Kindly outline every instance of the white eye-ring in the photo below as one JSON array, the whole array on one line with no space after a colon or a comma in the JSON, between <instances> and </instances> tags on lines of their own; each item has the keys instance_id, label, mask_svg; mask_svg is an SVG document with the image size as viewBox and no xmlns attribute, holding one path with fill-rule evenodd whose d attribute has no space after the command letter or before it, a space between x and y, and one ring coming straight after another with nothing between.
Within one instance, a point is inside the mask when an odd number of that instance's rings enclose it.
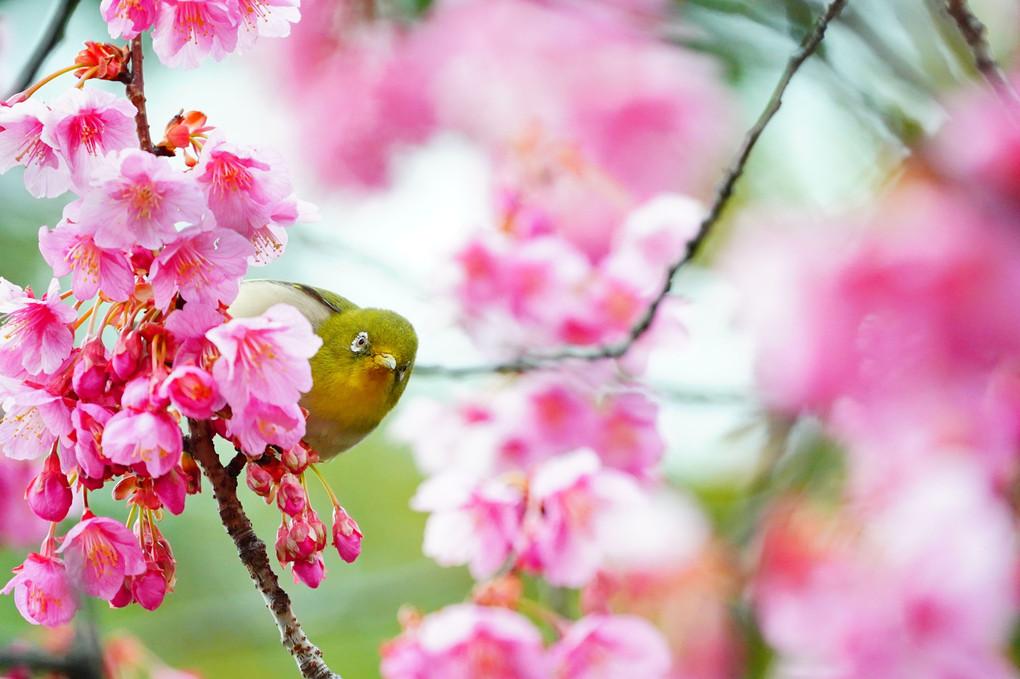
<instances>
[{"instance_id":1,"label":"white eye-ring","mask_svg":"<svg viewBox=\"0 0 1020 679\"><path fill-rule=\"evenodd\" d=\"M364 331L359 333L351 343L350 348L353 352L361 352L369 345L369 340L367 332Z\"/></svg>"}]
</instances>

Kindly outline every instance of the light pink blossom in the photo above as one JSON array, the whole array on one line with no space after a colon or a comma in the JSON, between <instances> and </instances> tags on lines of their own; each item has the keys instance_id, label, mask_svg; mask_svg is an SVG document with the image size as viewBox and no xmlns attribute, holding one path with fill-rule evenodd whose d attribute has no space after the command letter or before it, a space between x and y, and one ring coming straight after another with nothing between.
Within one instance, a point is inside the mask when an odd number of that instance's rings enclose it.
<instances>
[{"instance_id":1,"label":"light pink blossom","mask_svg":"<svg viewBox=\"0 0 1020 679\"><path fill-rule=\"evenodd\" d=\"M238 18L236 14L236 4L218 0L164 0L159 4L152 32L154 51L162 63L168 67L190 69L197 68L208 56L219 62L236 49L238 38Z\"/></svg>"},{"instance_id":2,"label":"light pink blossom","mask_svg":"<svg viewBox=\"0 0 1020 679\"><path fill-rule=\"evenodd\" d=\"M85 593L109 601L119 592L126 577L143 573L146 567L141 548L135 535L123 524L111 518L94 516L87 512L84 518L67 533L63 543L58 551L63 553L69 576L80 586Z\"/></svg>"},{"instance_id":3,"label":"light pink blossom","mask_svg":"<svg viewBox=\"0 0 1020 679\"><path fill-rule=\"evenodd\" d=\"M0 314L4 317L0 332L0 370L5 375L16 377L54 373L70 355L73 344L73 335L70 324L77 319L77 313L69 306L63 304L60 298L60 285L57 279L52 280L46 293L42 299L38 299L6 281L0 279L9 294L0 300Z\"/></svg>"},{"instance_id":4,"label":"light pink blossom","mask_svg":"<svg viewBox=\"0 0 1020 679\"><path fill-rule=\"evenodd\" d=\"M670 676L671 658L669 649L661 633L645 619L636 616L624 615L589 615L571 625L564 636L550 648L550 654L554 675L563 679L613 679L623 676L641 677L645 679L666 679Z\"/></svg>"},{"instance_id":5,"label":"light pink blossom","mask_svg":"<svg viewBox=\"0 0 1020 679\"><path fill-rule=\"evenodd\" d=\"M182 434L178 423L165 408L168 402L162 398L154 402L153 397L159 395L152 392L149 377L140 376L126 386L122 402L123 408L108 420L102 434L102 451L114 463L128 466L141 464L149 476L154 478L164 475L180 463L183 447Z\"/></svg>"},{"instance_id":6,"label":"light pink blossom","mask_svg":"<svg viewBox=\"0 0 1020 679\"><path fill-rule=\"evenodd\" d=\"M134 291L135 283L134 271L128 258L122 250L102 248L95 244L94 237L83 230L76 224L65 218L52 231L43 226L39 229L39 247L44 259L53 268L54 276L72 275L71 289L78 300L94 299L100 289L106 297L114 301L126 301Z\"/></svg>"},{"instance_id":7,"label":"light pink blossom","mask_svg":"<svg viewBox=\"0 0 1020 679\"><path fill-rule=\"evenodd\" d=\"M95 88L72 88L51 101L51 116L46 120L41 136L42 141L57 150L68 164L71 174L73 188L84 191L88 186L92 170L110 152L137 146L135 120L136 109L129 101Z\"/></svg>"},{"instance_id":8,"label":"light pink blossom","mask_svg":"<svg viewBox=\"0 0 1020 679\"><path fill-rule=\"evenodd\" d=\"M298 22L301 16L299 8L300 0L237 0L236 11L239 23L237 53L244 53L253 47L258 37L287 37L290 33L292 24Z\"/></svg>"},{"instance_id":9,"label":"light pink blossom","mask_svg":"<svg viewBox=\"0 0 1020 679\"><path fill-rule=\"evenodd\" d=\"M420 487L411 501L412 509L431 512L425 527L423 552L443 566L467 564L473 578L480 580L494 575L506 562L518 537L524 512L524 499L522 487L508 479L477 480L454 469L428 478Z\"/></svg>"},{"instance_id":10,"label":"light pink blossom","mask_svg":"<svg viewBox=\"0 0 1020 679\"><path fill-rule=\"evenodd\" d=\"M297 401L279 405L265 402L258 398L249 397L242 407L234 408L231 417L227 422L227 434L237 438L243 452L253 459L261 457L268 445L275 445L285 449L294 446L304 437L306 430L306 420Z\"/></svg>"},{"instance_id":11,"label":"light pink blossom","mask_svg":"<svg viewBox=\"0 0 1020 679\"><path fill-rule=\"evenodd\" d=\"M67 436L72 432L71 411L63 395L53 394L48 389L35 386L31 384L0 377L0 393L4 414L3 419L0 423L0 452L10 459L34 459L49 453L58 440L68 444Z\"/></svg>"},{"instance_id":12,"label":"light pink blossom","mask_svg":"<svg viewBox=\"0 0 1020 679\"><path fill-rule=\"evenodd\" d=\"M64 563L59 558L30 553L23 564L14 569L15 575L0 592L7 594L14 593L15 605L25 620L33 624L41 624L48 627L56 627L70 622L79 606L70 585Z\"/></svg>"},{"instance_id":13,"label":"light pink blossom","mask_svg":"<svg viewBox=\"0 0 1020 679\"><path fill-rule=\"evenodd\" d=\"M223 407L225 401L220 394L216 382L210 373L194 365L183 365L174 368L161 385L159 390L185 416L197 419L210 419L215 411Z\"/></svg>"},{"instance_id":14,"label":"light pink blossom","mask_svg":"<svg viewBox=\"0 0 1020 679\"><path fill-rule=\"evenodd\" d=\"M121 37L125 40L130 40L151 27L155 20L158 7L158 0L102 0L100 7L101 15L108 25L109 34L113 38Z\"/></svg>"},{"instance_id":15,"label":"light pink blossom","mask_svg":"<svg viewBox=\"0 0 1020 679\"><path fill-rule=\"evenodd\" d=\"M229 304L237 295L240 280L247 269L247 260L253 253L253 246L240 235L228 229L218 228L207 230L200 226L193 226L185 229L171 239L153 262L150 276L157 308L167 310L175 294L179 293L187 301L214 307L219 302Z\"/></svg>"},{"instance_id":16,"label":"light pink blossom","mask_svg":"<svg viewBox=\"0 0 1020 679\"><path fill-rule=\"evenodd\" d=\"M93 188L85 195L77 218L82 227L92 233L95 243L101 247L127 250L134 244L154 250L177 239L176 223L183 222L198 224L207 211L203 197L190 175L174 170L166 159L138 149L127 149L119 153L109 155L105 161L96 164L92 178Z\"/></svg>"},{"instance_id":17,"label":"light pink blossom","mask_svg":"<svg viewBox=\"0 0 1020 679\"><path fill-rule=\"evenodd\" d=\"M0 172L5 172L15 165L25 165L24 181L29 193L37 198L47 198L59 196L70 188L71 178L67 164L54 147L42 139L43 124L50 114L50 108L36 99L29 99L7 107L0 107Z\"/></svg>"},{"instance_id":18,"label":"light pink blossom","mask_svg":"<svg viewBox=\"0 0 1020 679\"><path fill-rule=\"evenodd\" d=\"M498 677L502 679L547 679L549 673L539 630L525 617L507 609L458 603L426 616L418 627L405 630L401 636L383 646L380 672L385 679L436 679L480 677Z\"/></svg>"},{"instance_id":19,"label":"light pink blossom","mask_svg":"<svg viewBox=\"0 0 1020 679\"><path fill-rule=\"evenodd\" d=\"M208 138L194 172L199 185L205 193L218 226L232 229L251 241L257 231L271 224L284 227L292 225L300 214L292 189L289 175L280 158L267 150L230 143L218 132L213 132Z\"/></svg>"},{"instance_id":20,"label":"light pink blossom","mask_svg":"<svg viewBox=\"0 0 1020 679\"><path fill-rule=\"evenodd\" d=\"M235 319L209 330L205 336L219 349L221 355L213 367L213 374L219 385L221 392L233 408L243 410L250 399L254 398L269 404L284 406L297 404L300 394L311 389L311 373L308 361L322 344L322 340L313 332L307 319L291 305L279 304L271 307L261 316Z\"/></svg>"}]
</instances>

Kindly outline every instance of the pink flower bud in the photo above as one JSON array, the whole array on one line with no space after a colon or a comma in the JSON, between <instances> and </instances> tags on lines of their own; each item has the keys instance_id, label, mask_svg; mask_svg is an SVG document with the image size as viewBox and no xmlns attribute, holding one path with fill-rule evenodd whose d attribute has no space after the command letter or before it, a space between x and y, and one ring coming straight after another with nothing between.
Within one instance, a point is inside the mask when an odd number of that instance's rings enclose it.
<instances>
[{"instance_id":1,"label":"pink flower bud","mask_svg":"<svg viewBox=\"0 0 1020 679\"><path fill-rule=\"evenodd\" d=\"M131 590L132 598L146 610L154 610L160 606L167 592L167 583L160 569L154 564L150 563L144 573L131 579Z\"/></svg>"},{"instance_id":2,"label":"pink flower bud","mask_svg":"<svg viewBox=\"0 0 1020 679\"><path fill-rule=\"evenodd\" d=\"M310 558L295 561L292 567L295 583L302 582L309 587L315 589L324 580L326 572L325 565L321 553L317 553Z\"/></svg>"},{"instance_id":3,"label":"pink flower bud","mask_svg":"<svg viewBox=\"0 0 1020 679\"><path fill-rule=\"evenodd\" d=\"M352 563L361 553L361 541L363 536L357 523L341 506L337 505L333 511L333 524L332 529L333 543L336 547L342 559L348 563Z\"/></svg>"},{"instance_id":4,"label":"pink flower bud","mask_svg":"<svg viewBox=\"0 0 1020 679\"><path fill-rule=\"evenodd\" d=\"M302 445L296 445L284 451L281 456L281 461L286 468L295 474L299 474L307 469L309 465L309 459L307 450Z\"/></svg>"},{"instance_id":5,"label":"pink flower bud","mask_svg":"<svg viewBox=\"0 0 1020 679\"><path fill-rule=\"evenodd\" d=\"M307 505L307 495L297 476L287 473L281 478L277 495L277 504L282 511L291 516L297 516L302 513Z\"/></svg>"},{"instance_id":6,"label":"pink flower bud","mask_svg":"<svg viewBox=\"0 0 1020 679\"><path fill-rule=\"evenodd\" d=\"M189 478L179 465L154 480L154 489L163 506L167 508L173 515L180 515L184 510Z\"/></svg>"},{"instance_id":7,"label":"pink flower bud","mask_svg":"<svg viewBox=\"0 0 1020 679\"><path fill-rule=\"evenodd\" d=\"M144 347L140 336L137 332L133 331L120 337L115 345L110 363L114 373L121 381L127 381L137 374L142 364L144 351Z\"/></svg>"},{"instance_id":8,"label":"pink flower bud","mask_svg":"<svg viewBox=\"0 0 1020 679\"><path fill-rule=\"evenodd\" d=\"M60 470L59 459L55 454L51 454L47 459L43 469L30 483L26 490L25 496L32 511L41 518L48 521L61 521L66 517L73 499L70 485L65 474Z\"/></svg>"},{"instance_id":9,"label":"pink flower bud","mask_svg":"<svg viewBox=\"0 0 1020 679\"><path fill-rule=\"evenodd\" d=\"M259 496L268 498L271 494L274 487L272 474L266 468L254 463L250 463L246 465L246 481L249 488Z\"/></svg>"},{"instance_id":10,"label":"pink flower bud","mask_svg":"<svg viewBox=\"0 0 1020 679\"><path fill-rule=\"evenodd\" d=\"M92 400L97 398L104 392L108 378L106 350L101 340L97 339L86 344L79 355L73 371L72 386L74 390L81 399Z\"/></svg>"}]
</instances>

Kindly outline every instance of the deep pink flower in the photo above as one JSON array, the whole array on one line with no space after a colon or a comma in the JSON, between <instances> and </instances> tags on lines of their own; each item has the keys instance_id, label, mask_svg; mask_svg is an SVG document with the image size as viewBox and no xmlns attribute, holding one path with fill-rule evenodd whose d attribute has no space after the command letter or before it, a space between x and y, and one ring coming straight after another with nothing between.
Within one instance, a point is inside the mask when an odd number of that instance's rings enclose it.
<instances>
[{"instance_id":1,"label":"deep pink flower","mask_svg":"<svg viewBox=\"0 0 1020 679\"><path fill-rule=\"evenodd\" d=\"M151 27L155 21L158 5L158 0L102 0L100 8L103 19L107 22L110 35L113 38L121 37L125 40L130 40Z\"/></svg>"},{"instance_id":2,"label":"deep pink flower","mask_svg":"<svg viewBox=\"0 0 1020 679\"><path fill-rule=\"evenodd\" d=\"M224 401L211 374L194 365L182 365L172 370L160 387L160 391L185 416L197 419L210 419L213 413L223 407Z\"/></svg>"},{"instance_id":3,"label":"deep pink flower","mask_svg":"<svg viewBox=\"0 0 1020 679\"><path fill-rule=\"evenodd\" d=\"M84 518L67 533L59 550L64 556L69 576L88 594L109 601L119 592L126 577L143 573L146 567L141 548L135 535L123 524L111 518L94 516L87 512Z\"/></svg>"},{"instance_id":4,"label":"deep pink flower","mask_svg":"<svg viewBox=\"0 0 1020 679\"><path fill-rule=\"evenodd\" d=\"M163 573L155 564L149 564L143 574L130 577L130 589L133 600L146 610L156 610L162 603L168 590L168 586Z\"/></svg>"},{"instance_id":5,"label":"deep pink flower","mask_svg":"<svg viewBox=\"0 0 1020 679\"><path fill-rule=\"evenodd\" d=\"M295 584L302 583L313 589L317 588L325 578L326 574L324 559L321 552L319 552L307 558L294 561L292 565L292 571Z\"/></svg>"},{"instance_id":6,"label":"deep pink flower","mask_svg":"<svg viewBox=\"0 0 1020 679\"><path fill-rule=\"evenodd\" d=\"M72 291L78 300L89 300L95 298L99 290L112 301L126 301L136 289L134 271L128 258L120 248L108 249L97 246L93 236L87 233L78 225L65 218L52 231L43 226L39 229L39 247L45 261L52 267L56 276L72 275Z\"/></svg>"},{"instance_id":7,"label":"deep pink flower","mask_svg":"<svg viewBox=\"0 0 1020 679\"><path fill-rule=\"evenodd\" d=\"M218 226L231 229L252 241L256 231L269 225L290 226L301 214L291 186L290 178L281 158L268 150L229 143L219 132L213 132L208 138L194 172L198 183L205 193Z\"/></svg>"},{"instance_id":8,"label":"deep pink flower","mask_svg":"<svg viewBox=\"0 0 1020 679\"><path fill-rule=\"evenodd\" d=\"M37 299L24 293L20 288L0 278L0 285L7 286L7 293L0 300L0 315L4 316L3 323L0 327L0 370L3 374L14 377L54 373L70 355L73 344L73 335L70 324L77 320L77 313L60 300L60 282L53 278L43 299Z\"/></svg>"},{"instance_id":9,"label":"deep pink flower","mask_svg":"<svg viewBox=\"0 0 1020 679\"><path fill-rule=\"evenodd\" d=\"M84 197L77 219L82 226L91 233L96 244L101 247L127 249L136 244L147 249L155 250L177 238L176 224L182 222L197 224L207 211L203 197L190 175L173 170L168 159L134 148L109 155L93 169L92 181L93 187Z\"/></svg>"},{"instance_id":10,"label":"deep pink flower","mask_svg":"<svg viewBox=\"0 0 1020 679\"><path fill-rule=\"evenodd\" d=\"M262 316L235 319L209 330L206 336L219 350L221 355L213 367L213 374L219 385L221 392L235 410L244 410L249 400L254 398L266 403L285 407L295 405L301 394L311 389L311 373L308 361L322 344L322 340L313 332L307 319L291 305L279 304L269 308Z\"/></svg>"},{"instance_id":11,"label":"deep pink flower","mask_svg":"<svg viewBox=\"0 0 1020 679\"><path fill-rule=\"evenodd\" d=\"M50 102L52 113L45 123L41 136L42 141L57 150L65 160L70 169L73 187L77 190L86 190L92 170L108 154L114 151L133 147L137 145L135 120L136 109L128 100L119 98L110 93L93 88L78 89L73 87Z\"/></svg>"},{"instance_id":12,"label":"deep pink flower","mask_svg":"<svg viewBox=\"0 0 1020 679\"><path fill-rule=\"evenodd\" d=\"M308 504L308 496L298 477L293 474L287 473L280 478L276 499L277 504L281 511L295 518L304 511Z\"/></svg>"},{"instance_id":13,"label":"deep pink flower","mask_svg":"<svg viewBox=\"0 0 1020 679\"><path fill-rule=\"evenodd\" d=\"M348 563L353 563L361 553L361 543L363 535L358 524L346 511L343 507L336 505L333 510L332 527L333 544L337 549L342 559Z\"/></svg>"},{"instance_id":14,"label":"deep pink flower","mask_svg":"<svg viewBox=\"0 0 1020 679\"><path fill-rule=\"evenodd\" d=\"M22 565L14 569L15 575L0 592L8 595L13 589L16 608L28 622L53 628L71 621L78 607L77 602L70 585L64 563L58 558L31 553Z\"/></svg>"},{"instance_id":15,"label":"deep pink flower","mask_svg":"<svg viewBox=\"0 0 1020 679\"><path fill-rule=\"evenodd\" d=\"M74 448L75 459L85 475L94 479L103 479L107 464L112 464L112 460L101 453L100 445L105 425L113 415L112 411L100 405L81 401L77 401L71 415L72 421L76 436Z\"/></svg>"},{"instance_id":16,"label":"deep pink flower","mask_svg":"<svg viewBox=\"0 0 1020 679\"><path fill-rule=\"evenodd\" d=\"M423 552L444 566L467 564L473 577L479 580L492 576L504 565L518 537L524 512L524 499L522 488L506 479L477 480L454 469L428 478L419 488L411 502L412 509L431 512L425 527Z\"/></svg>"},{"instance_id":17,"label":"deep pink flower","mask_svg":"<svg viewBox=\"0 0 1020 679\"><path fill-rule=\"evenodd\" d=\"M503 679L547 679L549 675L540 632L525 616L507 609L458 603L426 616L418 627L405 630L401 636L383 647L380 671L384 679L433 679L489 677Z\"/></svg>"},{"instance_id":18,"label":"deep pink flower","mask_svg":"<svg viewBox=\"0 0 1020 679\"><path fill-rule=\"evenodd\" d=\"M193 226L185 229L171 239L153 262L150 276L157 308L167 310L177 292L187 301L214 307L219 302L229 305L237 295L240 280L246 272L248 259L254 252L252 244L232 230L221 228L207 230L200 226Z\"/></svg>"},{"instance_id":19,"label":"deep pink flower","mask_svg":"<svg viewBox=\"0 0 1020 679\"><path fill-rule=\"evenodd\" d=\"M65 161L50 144L42 140L41 136L45 121L50 115L50 108L36 99L29 99L7 107L0 107L0 172L5 172L15 165L25 165L24 181L29 193L37 198L57 197L67 191L71 182L70 172Z\"/></svg>"},{"instance_id":20,"label":"deep pink flower","mask_svg":"<svg viewBox=\"0 0 1020 679\"><path fill-rule=\"evenodd\" d=\"M555 676L564 679L613 679L624 676L640 677L650 679L665 679L670 676L671 658L669 649L661 633L645 619L628 615L589 615L570 626L567 633L549 650Z\"/></svg>"},{"instance_id":21,"label":"deep pink flower","mask_svg":"<svg viewBox=\"0 0 1020 679\"><path fill-rule=\"evenodd\" d=\"M192 69L198 67L205 58L211 57L216 61L220 61L236 49L238 38L238 19L233 9L237 6L222 0L164 0L158 6L156 20L152 31L153 49L162 63L172 68Z\"/></svg>"}]
</instances>

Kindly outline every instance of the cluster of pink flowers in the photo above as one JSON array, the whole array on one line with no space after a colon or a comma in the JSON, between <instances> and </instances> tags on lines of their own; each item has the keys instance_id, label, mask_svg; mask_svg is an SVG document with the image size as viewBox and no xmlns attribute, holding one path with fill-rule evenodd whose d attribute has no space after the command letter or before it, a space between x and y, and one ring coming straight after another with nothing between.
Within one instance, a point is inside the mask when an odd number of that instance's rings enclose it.
<instances>
[{"instance_id":1,"label":"cluster of pink flowers","mask_svg":"<svg viewBox=\"0 0 1020 679\"><path fill-rule=\"evenodd\" d=\"M0 163L6 169L22 164L28 189L40 196L74 192L57 227L39 229L40 250L56 276L71 276L71 290L63 294L55 277L42 297L0 278L0 397L5 415L0 423L0 452L10 460L40 460L42 465L24 490L30 511L50 525L38 552L32 553L6 586L26 620L51 626L67 622L79 606L79 594L94 595L117 607L133 602L156 609L174 585L174 557L156 522L166 511L179 515L200 484L199 468L185 449L181 426L183 418L207 420L251 460L260 460L270 445L284 453L275 462L291 471L276 483L288 534L280 539L281 562L294 564L295 577L316 586L323 576L324 531L295 479L308 465L308 453L300 444L306 420L296 401L312 386L308 360L322 344L306 319L290 306L278 305L256 318L230 319L227 311L249 266L276 258L284 247L286 227L310 216L310 208L296 199L281 159L263 149L228 142L218 131L207 135L203 115L183 117L203 127L186 127L177 145L192 145L200 154L184 163L135 148L135 108L129 101L92 89L72 89L47 104L31 98L0 108ZM107 484L131 508L126 523L91 513L87 496ZM338 508L334 529L339 550L349 560L356 556L356 524ZM299 525L318 524L314 549L294 545ZM61 536L57 525L68 516L77 498L84 509L80 519Z\"/></svg>"},{"instance_id":2,"label":"cluster of pink flowers","mask_svg":"<svg viewBox=\"0 0 1020 679\"><path fill-rule=\"evenodd\" d=\"M814 414L846 451L847 507L827 523L809 509L777 510L765 533L756 602L766 639L780 652L785 676L960 676L1014 677L1003 652L1019 610L1015 576L1019 561L1013 520L1018 473L1020 322L1012 307L1020 292L1020 241L1015 228L1020 215L1015 189L1020 158L1015 114L988 93L963 99L953 119L911 168L865 215L844 217L829 225L756 227L731 252L732 268L746 298L744 317L759 346L759 379L769 404L781 414Z\"/></svg>"},{"instance_id":3,"label":"cluster of pink flowers","mask_svg":"<svg viewBox=\"0 0 1020 679\"><path fill-rule=\"evenodd\" d=\"M280 37L289 35L291 25L300 19L299 0L102 0L100 9L103 18L107 23L111 37L130 40L151 28L154 51L164 65L188 69L197 68L208 56L219 62L230 53L243 53L252 48L259 36Z\"/></svg>"}]
</instances>

